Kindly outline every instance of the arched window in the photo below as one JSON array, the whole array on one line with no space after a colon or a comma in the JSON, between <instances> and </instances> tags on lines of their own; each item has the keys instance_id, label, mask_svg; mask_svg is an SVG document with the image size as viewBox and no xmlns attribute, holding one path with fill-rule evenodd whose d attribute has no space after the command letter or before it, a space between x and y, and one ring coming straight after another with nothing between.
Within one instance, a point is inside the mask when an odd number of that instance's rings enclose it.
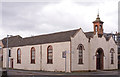
<instances>
[{"instance_id":1,"label":"arched window","mask_svg":"<svg viewBox=\"0 0 120 77\"><path fill-rule=\"evenodd\" d=\"M49 47L48 45L47 52L47 64L52 64L53 62L53 49L51 45Z\"/></svg>"},{"instance_id":2,"label":"arched window","mask_svg":"<svg viewBox=\"0 0 120 77\"><path fill-rule=\"evenodd\" d=\"M100 31L102 29L102 25L100 25L99 27Z\"/></svg>"},{"instance_id":3,"label":"arched window","mask_svg":"<svg viewBox=\"0 0 120 77\"><path fill-rule=\"evenodd\" d=\"M17 63L21 63L21 50L22 49L18 48L17 53Z\"/></svg>"},{"instance_id":4,"label":"arched window","mask_svg":"<svg viewBox=\"0 0 120 77\"><path fill-rule=\"evenodd\" d=\"M78 52L78 64L83 64L83 52L84 48L82 44L79 44L77 48Z\"/></svg>"},{"instance_id":5,"label":"arched window","mask_svg":"<svg viewBox=\"0 0 120 77\"><path fill-rule=\"evenodd\" d=\"M31 64L35 64L35 48L33 46L31 49Z\"/></svg>"},{"instance_id":6,"label":"arched window","mask_svg":"<svg viewBox=\"0 0 120 77\"><path fill-rule=\"evenodd\" d=\"M114 51L113 47L110 51L111 57L111 64L114 64Z\"/></svg>"},{"instance_id":7,"label":"arched window","mask_svg":"<svg viewBox=\"0 0 120 77\"><path fill-rule=\"evenodd\" d=\"M95 27L95 32L97 32L97 24Z\"/></svg>"}]
</instances>

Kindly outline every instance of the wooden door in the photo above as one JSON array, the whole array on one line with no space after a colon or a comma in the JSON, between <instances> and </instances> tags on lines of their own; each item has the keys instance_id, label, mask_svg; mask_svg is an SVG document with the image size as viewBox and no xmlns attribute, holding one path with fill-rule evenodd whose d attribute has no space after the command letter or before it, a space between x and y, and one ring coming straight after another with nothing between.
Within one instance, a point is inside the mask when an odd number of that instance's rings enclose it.
<instances>
[{"instance_id":1,"label":"wooden door","mask_svg":"<svg viewBox=\"0 0 120 77\"><path fill-rule=\"evenodd\" d=\"M103 65L104 67L103 62L103 58L104 54L102 49L99 49L96 54L96 69L99 70L103 70Z\"/></svg>"}]
</instances>

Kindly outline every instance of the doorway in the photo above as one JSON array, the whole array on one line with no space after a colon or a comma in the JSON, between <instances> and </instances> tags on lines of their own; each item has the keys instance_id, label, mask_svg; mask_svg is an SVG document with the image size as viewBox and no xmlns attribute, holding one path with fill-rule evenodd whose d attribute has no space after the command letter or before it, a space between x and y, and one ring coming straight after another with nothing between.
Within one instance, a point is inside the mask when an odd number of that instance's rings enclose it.
<instances>
[{"instance_id":1,"label":"doorway","mask_svg":"<svg viewBox=\"0 0 120 77\"><path fill-rule=\"evenodd\" d=\"M99 70L103 70L104 64L103 66L104 60L103 59L104 53L102 48L98 48L96 52L96 69Z\"/></svg>"},{"instance_id":2,"label":"doorway","mask_svg":"<svg viewBox=\"0 0 120 77\"><path fill-rule=\"evenodd\" d=\"M13 59L11 59L11 68L13 68Z\"/></svg>"}]
</instances>

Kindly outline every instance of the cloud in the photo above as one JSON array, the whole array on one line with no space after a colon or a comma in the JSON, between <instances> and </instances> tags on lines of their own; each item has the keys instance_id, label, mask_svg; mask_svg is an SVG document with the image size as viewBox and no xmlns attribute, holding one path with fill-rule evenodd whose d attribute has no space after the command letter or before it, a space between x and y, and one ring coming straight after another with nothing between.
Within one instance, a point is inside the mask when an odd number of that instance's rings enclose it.
<instances>
[{"instance_id":1,"label":"cloud","mask_svg":"<svg viewBox=\"0 0 120 77\"><path fill-rule=\"evenodd\" d=\"M45 33L50 33L62 31L79 28L81 27L83 30L84 31L93 31L93 26L92 21L94 21L97 15L97 13L99 7L101 20L105 21L104 26L104 31L107 32L113 32L117 31L117 2L112 2L114 1L108 2L74 2L69 0L65 1L64 0L60 2L3 2L2 5L2 17L3 23L1 27L0 25L1 33L4 35L0 37L1 38L2 38L6 36L6 34L19 35L23 36L24 37L33 35L37 35Z\"/></svg>"}]
</instances>

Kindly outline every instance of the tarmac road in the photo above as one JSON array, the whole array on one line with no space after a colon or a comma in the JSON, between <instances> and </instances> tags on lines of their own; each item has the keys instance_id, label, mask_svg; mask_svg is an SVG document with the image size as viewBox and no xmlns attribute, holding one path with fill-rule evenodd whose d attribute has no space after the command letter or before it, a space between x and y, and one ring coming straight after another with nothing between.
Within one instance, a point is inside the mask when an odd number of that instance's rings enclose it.
<instances>
[{"instance_id":1,"label":"tarmac road","mask_svg":"<svg viewBox=\"0 0 120 77\"><path fill-rule=\"evenodd\" d=\"M8 77L120 77L120 70L110 71L104 71L90 72L77 72L69 73L55 72L50 72L36 71L32 71L18 70L9 70L8 73Z\"/></svg>"}]
</instances>

